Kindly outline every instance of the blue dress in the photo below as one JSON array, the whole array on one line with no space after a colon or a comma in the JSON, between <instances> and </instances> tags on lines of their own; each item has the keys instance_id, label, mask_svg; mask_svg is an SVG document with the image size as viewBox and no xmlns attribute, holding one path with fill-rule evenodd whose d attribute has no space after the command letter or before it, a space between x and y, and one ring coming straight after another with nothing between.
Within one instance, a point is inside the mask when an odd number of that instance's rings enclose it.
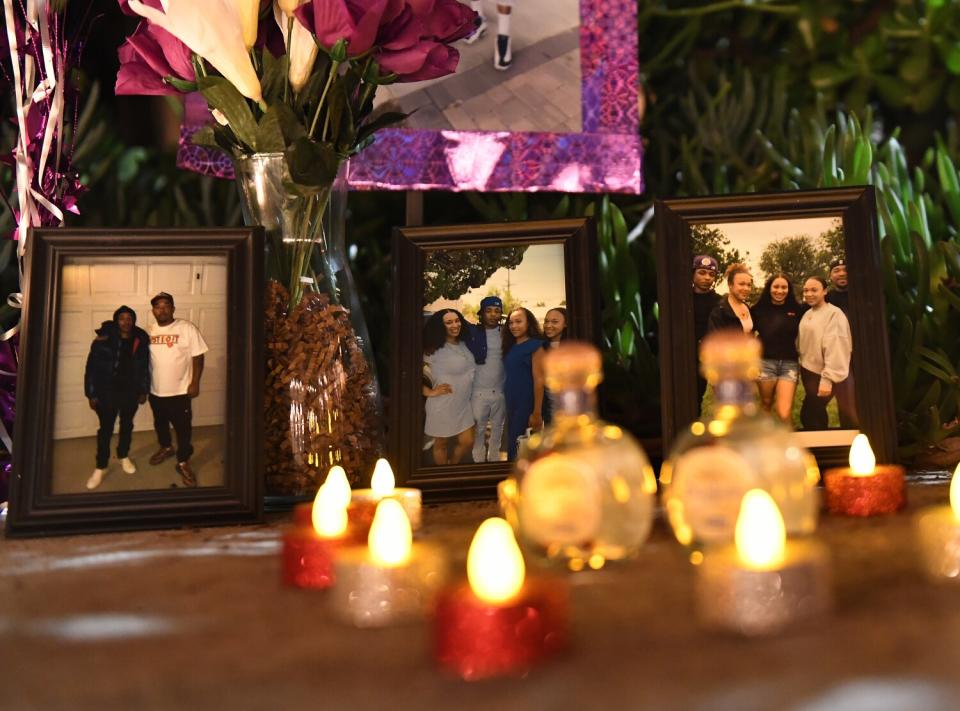
<instances>
[{"instance_id":1,"label":"blue dress","mask_svg":"<svg viewBox=\"0 0 960 711\"><path fill-rule=\"evenodd\" d=\"M517 457L517 438L524 434L528 426L528 422L534 408L534 386L532 368L533 354L543 346L544 341L532 338L521 344L514 344L504 358L505 378L504 393L507 407L508 459L512 461Z\"/></svg>"}]
</instances>

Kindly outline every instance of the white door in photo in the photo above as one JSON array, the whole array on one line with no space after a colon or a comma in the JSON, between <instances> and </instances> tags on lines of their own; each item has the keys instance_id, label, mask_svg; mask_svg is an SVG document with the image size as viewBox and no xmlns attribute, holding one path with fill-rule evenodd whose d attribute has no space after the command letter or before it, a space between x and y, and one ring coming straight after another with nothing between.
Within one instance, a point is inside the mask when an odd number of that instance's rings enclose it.
<instances>
[{"instance_id":1,"label":"white door in photo","mask_svg":"<svg viewBox=\"0 0 960 711\"><path fill-rule=\"evenodd\" d=\"M54 439L95 436L98 426L97 414L90 408L84 392L84 372L91 343L103 321L109 321L118 306L127 305L137 313L137 326L149 331L155 322L149 301L152 296L161 291L169 292L175 299L175 317L192 321L200 330L208 346L199 397L193 401L193 426L220 425L224 423L226 404L226 309L227 283L226 260L221 257L183 257L86 258L74 260L64 266L62 277L62 303L59 319L59 339L54 431ZM149 404L139 407L134 423L134 431L153 430L153 419Z\"/></svg>"}]
</instances>

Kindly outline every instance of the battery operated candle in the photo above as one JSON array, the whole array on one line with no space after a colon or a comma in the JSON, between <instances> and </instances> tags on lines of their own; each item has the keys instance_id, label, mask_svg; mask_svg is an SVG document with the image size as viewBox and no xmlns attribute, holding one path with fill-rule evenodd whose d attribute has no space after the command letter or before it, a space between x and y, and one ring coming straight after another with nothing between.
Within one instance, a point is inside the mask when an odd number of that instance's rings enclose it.
<instances>
[{"instance_id":1,"label":"battery operated candle","mask_svg":"<svg viewBox=\"0 0 960 711\"><path fill-rule=\"evenodd\" d=\"M468 553L467 580L443 591L438 595L434 623L435 656L440 664L467 681L506 675L522 675L539 661L564 649L568 644L568 590L564 581L558 578L526 577L523 558L510 525L501 518L489 518L478 528Z\"/></svg>"},{"instance_id":2,"label":"battery operated candle","mask_svg":"<svg viewBox=\"0 0 960 711\"><path fill-rule=\"evenodd\" d=\"M369 528L380 501L386 498L395 499L403 506L413 530L419 530L422 520L422 495L419 489L407 487L396 487L394 474L388 461L381 457L376 463L371 480L371 487L367 489L359 489L352 492L350 505L348 512L352 524L360 533Z\"/></svg>"},{"instance_id":3,"label":"battery operated candle","mask_svg":"<svg viewBox=\"0 0 960 711\"><path fill-rule=\"evenodd\" d=\"M333 559L336 548L349 540L347 512L344 498L335 486L325 485L318 490L314 503L298 506L294 513L294 521L292 527L284 533L282 545L282 579L285 584L303 588L323 589L331 586L334 581Z\"/></svg>"},{"instance_id":4,"label":"battery operated candle","mask_svg":"<svg viewBox=\"0 0 960 711\"><path fill-rule=\"evenodd\" d=\"M858 434L851 445L849 457L849 467L829 469L823 475L825 505L830 513L852 516L870 516L894 513L906 505L906 491L903 467L896 465L877 465L875 457L866 435Z\"/></svg>"},{"instance_id":5,"label":"battery operated candle","mask_svg":"<svg viewBox=\"0 0 960 711\"><path fill-rule=\"evenodd\" d=\"M340 620L359 627L379 627L411 621L422 618L432 603L435 592L447 581L447 562L442 550L433 544L412 541L412 530L405 510L397 499L385 498L378 505L369 532L368 545L339 546L334 565L334 572L337 583L332 592L331 602L334 613Z\"/></svg>"},{"instance_id":6,"label":"battery operated candle","mask_svg":"<svg viewBox=\"0 0 960 711\"><path fill-rule=\"evenodd\" d=\"M762 489L752 489L744 495L735 529L735 545L708 551L696 572L696 599L698 615L705 626L750 636L774 633L794 623L818 617L830 609L829 568L825 548L812 541L786 541L783 519L772 497Z\"/></svg>"},{"instance_id":7,"label":"battery operated candle","mask_svg":"<svg viewBox=\"0 0 960 711\"><path fill-rule=\"evenodd\" d=\"M917 516L917 530L923 563L927 573L933 580L960 582L960 464L953 475L950 487L949 505L928 508Z\"/></svg>"}]
</instances>

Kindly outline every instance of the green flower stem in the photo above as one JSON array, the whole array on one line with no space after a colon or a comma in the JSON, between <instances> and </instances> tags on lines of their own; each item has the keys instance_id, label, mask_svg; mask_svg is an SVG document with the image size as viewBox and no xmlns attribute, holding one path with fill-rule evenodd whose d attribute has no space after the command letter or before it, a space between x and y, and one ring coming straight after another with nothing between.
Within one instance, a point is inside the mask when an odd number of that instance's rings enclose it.
<instances>
[{"instance_id":1,"label":"green flower stem","mask_svg":"<svg viewBox=\"0 0 960 711\"><path fill-rule=\"evenodd\" d=\"M308 136L312 138L319 118L320 112L327 96L333 80L339 70L340 62L332 60L326 83L323 91L317 105L308 134Z\"/></svg>"},{"instance_id":2,"label":"green flower stem","mask_svg":"<svg viewBox=\"0 0 960 711\"><path fill-rule=\"evenodd\" d=\"M292 40L292 30L295 19L292 15L288 21L286 44L287 53L288 59L290 56L290 47ZM289 72L284 83L283 102L287 104L289 85L290 83L289 78Z\"/></svg>"}]
</instances>

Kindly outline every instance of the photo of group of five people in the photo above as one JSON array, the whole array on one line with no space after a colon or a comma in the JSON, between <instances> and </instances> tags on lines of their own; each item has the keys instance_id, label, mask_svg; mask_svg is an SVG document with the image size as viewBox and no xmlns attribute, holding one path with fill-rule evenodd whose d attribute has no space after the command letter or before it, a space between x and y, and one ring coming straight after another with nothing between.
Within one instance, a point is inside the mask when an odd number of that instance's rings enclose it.
<instances>
[{"instance_id":1,"label":"photo of group of five people","mask_svg":"<svg viewBox=\"0 0 960 711\"><path fill-rule=\"evenodd\" d=\"M445 308L428 315L423 332L423 374L422 393L425 400L424 449L430 451L429 462L438 465L516 460L518 441L530 431L537 431L550 421L550 408L544 380L543 361L546 350L556 346L567 337L568 316L565 307L550 308L544 315L542 326L532 311L522 306L515 307L505 314L503 299L492 294L481 299L477 323L470 323L457 309Z\"/></svg>"},{"instance_id":2,"label":"photo of group of five people","mask_svg":"<svg viewBox=\"0 0 960 711\"><path fill-rule=\"evenodd\" d=\"M718 281L719 264L715 257L704 254L694 257L692 273L695 335L698 344L707 333L721 329L738 329L759 339L762 345L761 371L757 383L759 403L765 411L773 413L786 423L807 430L823 430L831 426L829 408L834 407L840 429L854 429L858 427L851 362L853 347L850 327L847 265L845 258L837 257L830 262L828 279L816 274L805 276L798 286L783 272L768 275L759 297L755 297L754 279L747 265L738 262L728 265L722 276L728 293L719 295L714 288ZM707 382L698 374L698 401L703 401L707 388ZM795 413L799 385L803 390L799 411Z\"/></svg>"}]
</instances>

